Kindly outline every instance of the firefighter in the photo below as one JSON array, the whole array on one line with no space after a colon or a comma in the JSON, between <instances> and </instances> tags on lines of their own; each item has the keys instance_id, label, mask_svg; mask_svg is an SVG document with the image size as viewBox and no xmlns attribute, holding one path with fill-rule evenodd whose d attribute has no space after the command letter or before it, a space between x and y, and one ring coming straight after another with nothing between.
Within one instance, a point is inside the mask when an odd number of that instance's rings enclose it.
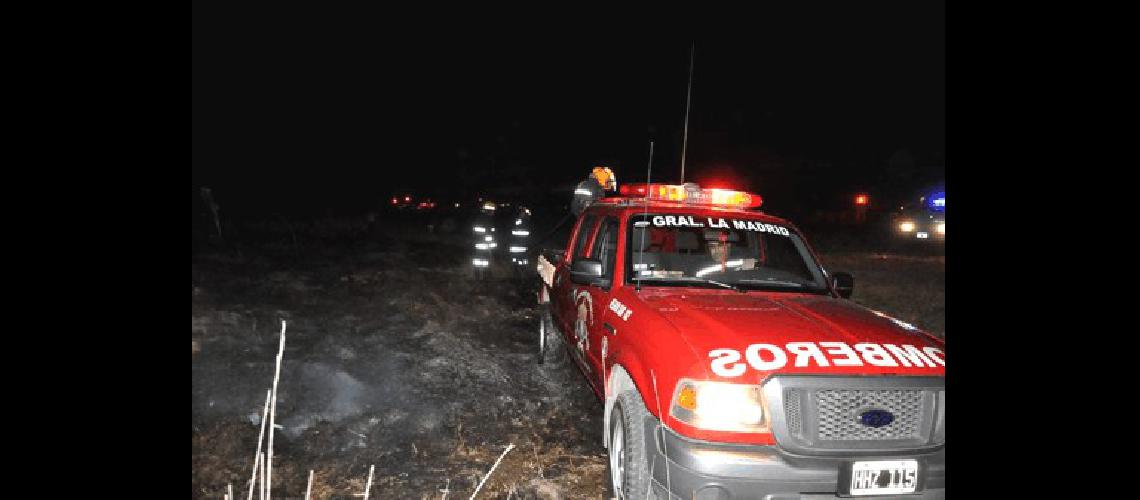
<instances>
[{"instance_id":1,"label":"firefighter","mask_svg":"<svg viewBox=\"0 0 1140 500\"><path fill-rule=\"evenodd\" d=\"M520 205L516 211L514 217L511 221L511 226L508 251L513 265L517 275L522 275L525 270L530 269L529 263L531 227L531 211L526 207Z\"/></svg>"},{"instance_id":2,"label":"firefighter","mask_svg":"<svg viewBox=\"0 0 1140 500\"><path fill-rule=\"evenodd\" d=\"M497 247L497 235L495 225L495 212L497 205L490 201L483 201L479 207L479 211L474 219L472 226L472 238L473 252L472 264L477 278L483 278L490 266L494 251Z\"/></svg>"},{"instance_id":3,"label":"firefighter","mask_svg":"<svg viewBox=\"0 0 1140 500\"><path fill-rule=\"evenodd\" d=\"M598 166L593 169L588 177L576 186L572 203L571 210L574 216L578 215L590 204L594 201L603 197L607 191L611 192L616 190L616 177L608 167L604 167Z\"/></svg>"}]
</instances>

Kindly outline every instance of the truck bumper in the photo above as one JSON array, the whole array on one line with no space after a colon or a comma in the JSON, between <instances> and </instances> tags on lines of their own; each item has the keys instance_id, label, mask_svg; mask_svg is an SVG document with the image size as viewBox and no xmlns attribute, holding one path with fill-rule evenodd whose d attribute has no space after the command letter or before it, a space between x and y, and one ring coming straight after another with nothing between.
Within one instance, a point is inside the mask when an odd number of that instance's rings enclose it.
<instances>
[{"instance_id":1,"label":"truck bumper","mask_svg":"<svg viewBox=\"0 0 1140 500\"><path fill-rule=\"evenodd\" d=\"M941 499L945 497L945 449L923 454L829 456L825 457L788 455L774 446L736 445L698 441L680 436L667 429L661 429L656 418L648 417L646 424L646 443L652 443L647 451L652 477L651 486L661 499L727 500L734 499L778 500L793 499L829 499L838 498L840 471L856 460L916 459L920 467L916 494L866 497L877 500L892 498L911 500L922 499Z\"/></svg>"}]
</instances>

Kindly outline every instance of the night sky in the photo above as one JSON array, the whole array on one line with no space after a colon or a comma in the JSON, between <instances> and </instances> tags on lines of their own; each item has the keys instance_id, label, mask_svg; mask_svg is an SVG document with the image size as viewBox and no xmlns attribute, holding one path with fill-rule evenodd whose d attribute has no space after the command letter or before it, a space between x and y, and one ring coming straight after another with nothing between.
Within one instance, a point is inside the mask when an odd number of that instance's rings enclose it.
<instances>
[{"instance_id":1,"label":"night sky","mask_svg":"<svg viewBox=\"0 0 1140 500\"><path fill-rule=\"evenodd\" d=\"M370 13L271 10L235 11L229 6L194 5L192 46L192 186L210 185L218 197L266 207L288 204L369 206L400 190L455 194L505 184L524 184L537 191L552 192L583 177L595 163L613 166L621 182L644 181L649 140L656 141L652 175L659 181L678 181L691 38L660 39L589 35L596 30L514 31L499 29L434 32L399 29L397 21ZM841 193L856 189L893 195L920 184L941 180L945 170L945 11L941 2L918 2L772 19L756 25L752 33L720 33L720 38L697 38L685 179L739 185L761 192L770 203L805 203L804 193Z\"/></svg>"}]
</instances>

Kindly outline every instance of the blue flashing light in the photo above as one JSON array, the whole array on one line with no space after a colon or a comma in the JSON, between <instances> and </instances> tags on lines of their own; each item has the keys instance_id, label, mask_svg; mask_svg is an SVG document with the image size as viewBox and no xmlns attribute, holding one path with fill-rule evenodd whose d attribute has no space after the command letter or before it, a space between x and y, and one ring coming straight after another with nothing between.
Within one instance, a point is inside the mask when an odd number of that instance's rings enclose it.
<instances>
[{"instance_id":1,"label":"blue flashing light","mask_svg":"<svg viewBox=\"0 0 1140 500\"><path fill-rule=\"evenodd\" d=\"M931 194L928 200L928 208L933 211L945 211L945 191L939 191Z\"/></svg>"}]
</instances>

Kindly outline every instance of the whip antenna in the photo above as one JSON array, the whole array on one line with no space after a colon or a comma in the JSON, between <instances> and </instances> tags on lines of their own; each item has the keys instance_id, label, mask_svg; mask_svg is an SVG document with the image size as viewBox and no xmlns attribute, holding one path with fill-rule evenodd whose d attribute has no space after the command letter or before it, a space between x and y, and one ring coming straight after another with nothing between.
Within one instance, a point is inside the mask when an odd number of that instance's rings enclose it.
<instances>
[{"instance_id":1,"label":"whip antenna","mask_svg":"<svg viewBox=\"0 0 1140 500\"><path fill-rule=\"evenodd\" d=\"M685 173L685 163L687 148L687 136L690 106L691 102L691 95L693 68L695 57L695 41L691 47L691 52L689 78L686 102L686 108L684 124L682 157L681 164L681 183L684 184Z\"/></svg>"},{"instance_id":2,"label":"whip antenna","mask_svg":"<svg viewBox=\"0 0 1140 500\"><path fill-rule=\"evenodd\" d=\"M650 189L651 173L652 162L654 146L654 141L650 140L649 159L647 167L647 171L646 192L644 202L645 211L643 223L645 228L641 233L641 238L638 247L638 264L644 265L644 256L645 241L648 231L648 201ZM641 278L637 274L637 265L634 266L635 282L635 291L640 291Z\"/></svg>"}]
</instances>

